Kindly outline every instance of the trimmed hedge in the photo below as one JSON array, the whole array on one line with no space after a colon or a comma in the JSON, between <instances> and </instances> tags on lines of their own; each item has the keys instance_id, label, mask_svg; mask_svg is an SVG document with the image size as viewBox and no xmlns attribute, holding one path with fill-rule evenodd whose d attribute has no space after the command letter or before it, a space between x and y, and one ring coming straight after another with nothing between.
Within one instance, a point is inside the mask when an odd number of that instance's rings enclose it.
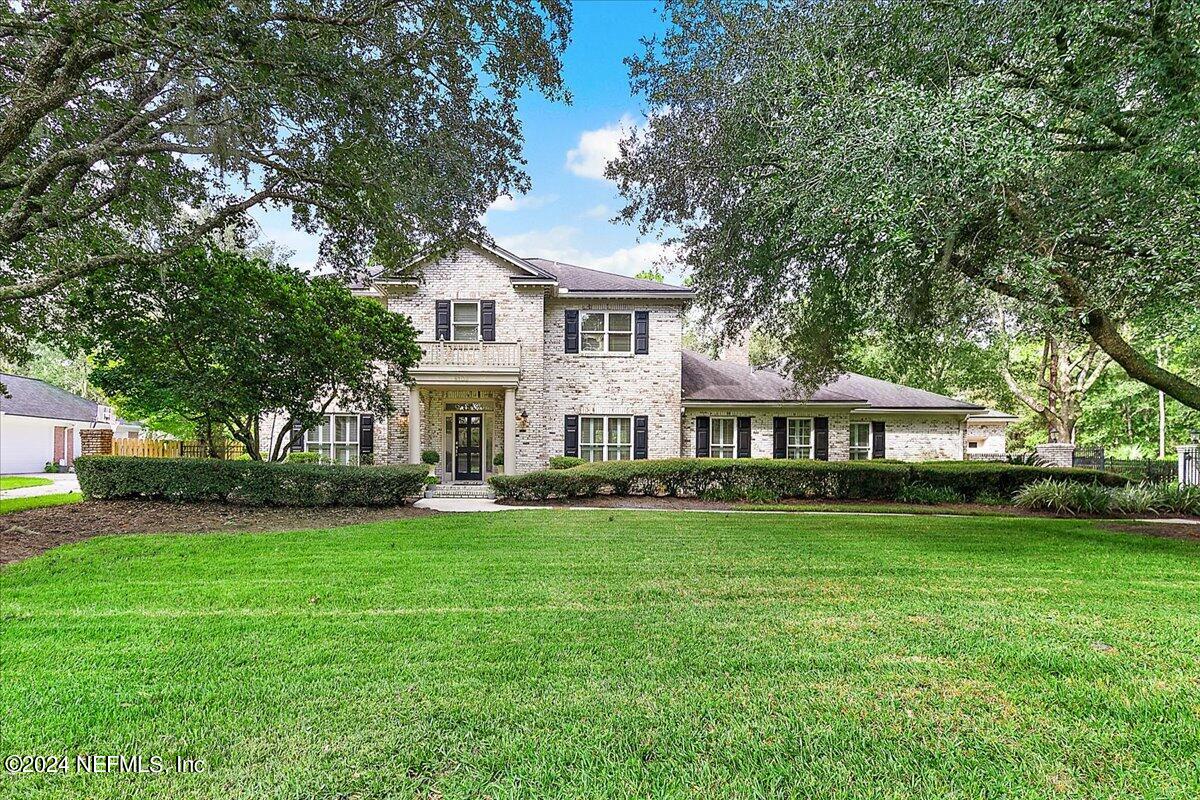
<instances>
[{"instance_id":1,"label":"trimmed hedge","mask_svg":"<svg viewBox=\"0 0 1200 800\"><path fill-rule=\"evenodd\" d=\"M570 456L554 456L549 459L549 468L553 470L568 469L588 463L582 458Z\"/></svg>"},{"instance_id":2,"label":"trimmed hedge","mask_svg":"<svg viewBox=\"0 0 1200 800\"><path fill-rule=\"evenodd\" d=\"M428 470L424 465L382 466L338 466L298 463L271 463L201 459L164 459L118 456L86 456L76 459L75 464L83 495L88 499L153 499L179 501L216 501L242 505L267 506L395 506L423 494Z\"/></svg>"},{"instance_id":3,"label":"trimmed hedge","mask_svg":"<svg viewBox=\"0 0 1200 800\"><path fill-rule=\"evenodd\" d=\"M672 459L590 463L570 469L546 470L515 476L494 476L489 481L500 498L538 501L553 498L584 498L603 494L699 497L712 499L765 501L792 498L812 498L842 500L897 500L911 484L952 492L968 501L980 496L1010 497L1026 483L1048 478L1123 487L1128 481L1121 476L1090 470L1022 466L984 462L931 462L913 463L870 461L833 462L798 460L744 459L680 459Z\"/></svg>"}]
</instances>

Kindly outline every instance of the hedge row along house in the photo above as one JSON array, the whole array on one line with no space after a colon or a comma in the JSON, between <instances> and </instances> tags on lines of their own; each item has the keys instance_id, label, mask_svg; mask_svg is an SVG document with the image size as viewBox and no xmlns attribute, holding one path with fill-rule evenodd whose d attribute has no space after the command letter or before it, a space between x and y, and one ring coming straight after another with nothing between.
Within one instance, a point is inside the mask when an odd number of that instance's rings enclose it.
<instances>
[{"instance_id":1,"label":"hedge row along house","mask_svg":"<svg viewBox=\"0 0 1200 800\"><path fill-rule=\"evenodd\" d=\"M293 446L339 462L418 463L426 450L438 452L436 471L444 482L479 482L496 473L520 473L545 468L553 455L577 456L589 461L680 457L930 460L1004 454L1005 429L1015 418L973 404L855 374L846 374L806 395L778 373L750 367L747 346L729 348L716 360L682 348L684 314L694 295L688 288L623 276L541 258L521 258L498 247L472 243L451 254L418 259L398 278L369 278L351 288L410 318L420 333L423 356L410 385L392 382L397 411L387 420L334 404L323 424L305 432ZM270 418L261 426L265 444L288 421Z\"/></svg>"}]
</instances>

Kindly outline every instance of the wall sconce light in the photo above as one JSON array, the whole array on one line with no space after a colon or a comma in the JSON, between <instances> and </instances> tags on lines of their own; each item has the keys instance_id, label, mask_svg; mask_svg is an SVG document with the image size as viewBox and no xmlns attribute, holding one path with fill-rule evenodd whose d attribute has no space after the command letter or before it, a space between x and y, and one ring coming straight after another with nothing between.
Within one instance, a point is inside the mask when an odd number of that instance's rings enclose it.
<instances>
[{"instance_id":1,"label":"wall sconce light","mask_svg":"<svg viewBox=\"0 0 1200 800\"><path fill-rule=\"evenodd\" d=\"M527 429L529 421L528 415L526 411L522 409L517 413L516 417L518 425L518 429L523 431Z\"/></svg>"},{"instance_id":2,"label":"wall sconce light","mask_svg":"<svg viewBox=\"0 0 1200 800\"><path fill-rule=\"evenodd\" d=\"M407 432L409 427L409 415L400 415L395 418L395 420L398 431L403 432Z\"/></svg>"}]
</instances>

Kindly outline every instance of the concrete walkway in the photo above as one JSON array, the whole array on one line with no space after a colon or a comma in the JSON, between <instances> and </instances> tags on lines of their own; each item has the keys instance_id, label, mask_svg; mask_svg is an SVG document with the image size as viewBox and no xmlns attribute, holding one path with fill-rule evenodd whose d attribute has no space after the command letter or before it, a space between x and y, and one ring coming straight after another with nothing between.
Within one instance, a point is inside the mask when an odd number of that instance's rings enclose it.
<instances>
[{"instance_id":1,"label":"concrete walkway","mask_svg":"<svg viewBox=\"0 0 1200 800\"><path fill-rule=\"evenodd\" d=\"M443 512L457 513L468 512L489 512L535 510L548 510L550 506L515 506L503 505L492 499L474 498L426 498L416 502L413 507Z\"/></svg>"},{"instance_id":2,"label":"concrete walkway","mask_svg":"<svg viewBox=\"0 0 1200 800\"><path fill-rule=\"evenodd\" d=\"M0 491L0 499L11 499L56 494L77 493L81 490L77 477L74 473L33 473L20 475L6 475L2 477L19 477L42 478L51 480L52 484Z\"/></svg>"}]
</instances>

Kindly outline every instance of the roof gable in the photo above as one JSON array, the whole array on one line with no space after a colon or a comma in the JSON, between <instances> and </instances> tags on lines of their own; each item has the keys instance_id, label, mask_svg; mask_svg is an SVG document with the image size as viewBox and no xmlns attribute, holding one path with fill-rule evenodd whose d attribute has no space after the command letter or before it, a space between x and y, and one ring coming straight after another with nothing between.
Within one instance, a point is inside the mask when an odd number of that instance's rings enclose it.
<instances>
[{"instance_id":1,"label":"roof gable","mask_svg":"<svg viewBox=\"0 0 1200 800\"><path fill-rule=\"evenodd\" d=\"M97 403L36 379L0 372L0 381L6 388L8 396L0 395L0 411L10 415L93 422L98 420L99 408Z\"/></svg>"}]
</instances>

